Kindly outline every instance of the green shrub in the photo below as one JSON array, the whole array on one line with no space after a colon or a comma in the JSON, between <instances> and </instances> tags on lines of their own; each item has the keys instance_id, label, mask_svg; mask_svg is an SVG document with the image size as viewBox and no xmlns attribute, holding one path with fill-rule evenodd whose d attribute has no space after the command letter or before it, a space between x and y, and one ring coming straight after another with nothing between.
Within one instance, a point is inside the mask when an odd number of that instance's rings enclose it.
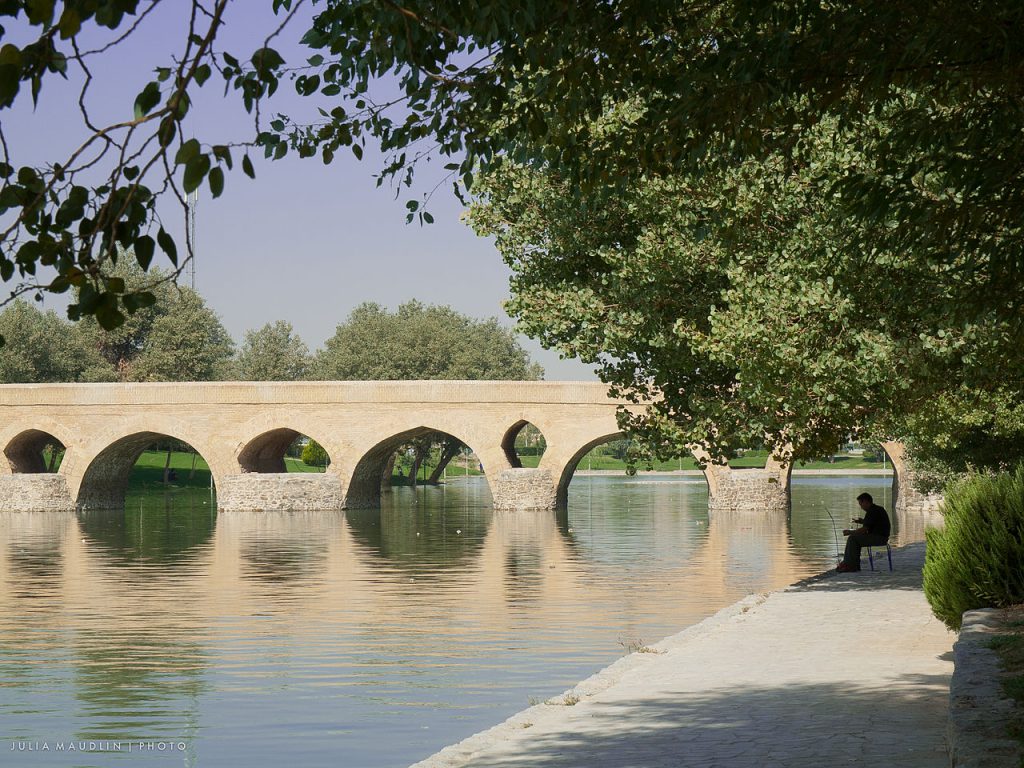
<instances>
[{"instance_id":1,"label":"green shrub","mask_svg":"<svg viewBox=\"0 0 1024 768\"><path fill-rule=\"evenodd\" d=\"M319 467L326 466L329 462L329 458L327 453L323 447L315 441L311 440L302 448L301 458L302 462L309 466L315 466Z\"/></svg>"},{"instance_id":2,"label":"green shrub","mask_svg":"<svg viewBox=\"0 0 1024 768\"><path fill-rule=\"evenodd\" d=\"M944 528L927 531L927 550L923 576L924 592L936 616L952 629L960 629L963 611L986 607L1003 607L1024 602L1024 464L1012 472L995 475L975 475L955 483L948 491L944 503Z\"/></svg>"}]
</instances>

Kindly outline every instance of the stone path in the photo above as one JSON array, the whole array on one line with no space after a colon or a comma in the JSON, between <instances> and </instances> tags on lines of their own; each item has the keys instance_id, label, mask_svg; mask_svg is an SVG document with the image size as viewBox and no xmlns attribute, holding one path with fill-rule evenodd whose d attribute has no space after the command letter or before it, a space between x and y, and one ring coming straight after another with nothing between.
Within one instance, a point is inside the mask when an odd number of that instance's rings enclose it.
<instances>
[{"instance_id":1,"label":"stone path","mask_svg":"<svg viewBox=\"0 0 1024 768\"><path fill-rule=\"evenodd\" d=\"M559 697L519 713L502 724L448 748L418 764L416 768L515 768L524 767L651 768L686 766L707 768L828 768L832 766L894 766L916 768L948 766L945 740L953 635L933 618L920 588L924 544L893 551L896 570L820 576L776 593L749 597L702 623L652 646L655 653L633 653Z\"/></svg>"}]
</instances>

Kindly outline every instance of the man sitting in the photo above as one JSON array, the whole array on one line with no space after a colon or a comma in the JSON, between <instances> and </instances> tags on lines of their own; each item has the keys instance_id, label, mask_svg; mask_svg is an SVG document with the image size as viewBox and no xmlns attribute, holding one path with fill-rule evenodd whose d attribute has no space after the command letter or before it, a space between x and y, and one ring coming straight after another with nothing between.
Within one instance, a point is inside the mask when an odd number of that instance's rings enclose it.
<instances>
[{"instance_id":1,"label":"man sitting","mask_svg":"<svg viewBox=\"0 0 1024 768\"><path fill-rule=\"evenodd\" d=\"M851 572L860 571L860 553L863 546L885 545L888 541L891 531L891 524L886 510L882 507L873 503L873 497L867 493L861 493L857 498L859 505L865 512L864 518L855 518L853 522L861 524L860 528L852 530L843 530L843 535L847 537L844 559L838 566L837 571L842 572Z\"/></svg>"}]
</instances>

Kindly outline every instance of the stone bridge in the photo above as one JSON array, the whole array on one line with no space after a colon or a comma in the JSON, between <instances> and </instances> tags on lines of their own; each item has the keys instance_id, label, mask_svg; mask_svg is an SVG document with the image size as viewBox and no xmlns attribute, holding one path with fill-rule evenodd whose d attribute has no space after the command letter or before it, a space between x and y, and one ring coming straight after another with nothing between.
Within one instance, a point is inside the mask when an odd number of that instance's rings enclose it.
<instances>
[{"instance_id":1,"label":"stone bridge","mask_svg":"<svg viewBox=\"0 0 1024 768\"><path fill-rule=\"evenodd\" d=\"M130 471L144 449L167 436L190 444L210 467L220 510L335 509L379 506L383 478L397 449L412 439L431 433L449 435L469 447L481 462L496 509L551 509L565 506L568 486L579 461L596 446L621 437L616 416L619 407L638 407L609 397L605 385L593 382L428 381L374 382L225 382L102 384L25 384L0 386L0 442L7 460L0 463L0 510L117 508L123 505ZM706 471L711 509L779 509L788 507L790 466L770 460L763 470L736 470L710 463ZM301 434L323 445L332 461L325 473L287 473L284 464L285 449ZM537 468L522 468L514 449L515 437L528 422L543 433L547 446ZM57 473L47 473L41 456L44 445L59 441L67 449Z\"/></svg>"}]
</instances>

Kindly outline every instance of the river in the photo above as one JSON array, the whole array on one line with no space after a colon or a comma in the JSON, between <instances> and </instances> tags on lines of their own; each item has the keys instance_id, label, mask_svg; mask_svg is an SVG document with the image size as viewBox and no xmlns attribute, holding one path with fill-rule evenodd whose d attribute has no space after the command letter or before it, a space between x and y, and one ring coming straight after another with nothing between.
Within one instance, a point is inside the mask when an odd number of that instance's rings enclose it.
<instances>
[{"instance_id":1,"label":"river","mask_svg":"<svg viewBox=\"0 0 1024 768\"><path fill-rule=\"evenodd\" d=\"M698 476L593 476L573 480L567 513L494 513L482 479L460 479L438 488L396 489L379 510L313 513L216 514L208 493L130 496L124 512L2 514L0 522L0 766L117 766L131 761L148 766L405 766L576 683L633 648L676 632L751 593L777 588L834 565L836 545L827 507L841 529L859 512L854 497L865 489L891 510L889 477L794 476L792 513L707 516L707 487ZM922 526L895 519L897 540L920 539Z\"/></svg>"}]
</instances>

